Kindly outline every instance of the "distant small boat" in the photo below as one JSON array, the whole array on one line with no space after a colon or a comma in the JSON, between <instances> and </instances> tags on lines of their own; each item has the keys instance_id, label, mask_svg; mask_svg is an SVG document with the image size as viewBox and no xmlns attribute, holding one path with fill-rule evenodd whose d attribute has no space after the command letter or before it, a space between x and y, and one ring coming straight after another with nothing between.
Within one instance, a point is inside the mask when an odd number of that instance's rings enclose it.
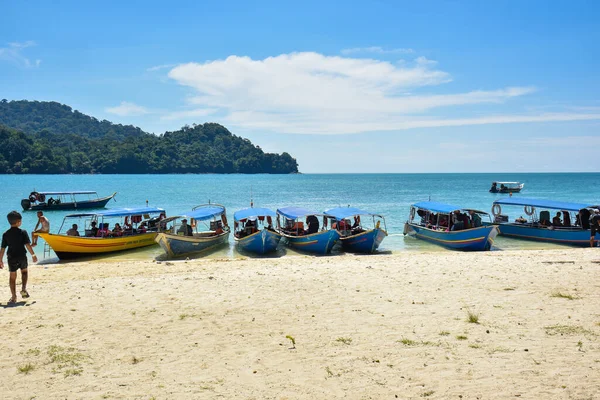
<instances>
[{"instance_id":1,"label":"distant small boat","mask_svg":"<svg viewBox=\"0 0 600 400\"><path fill-rule=\"evenodd\" d=\"M350 252L369 253L375 252L383 240L387 235L384 216L352 207L341 207L327 210L324 214L332 217L336 219L335 226L340 234L340 239L343 249ZM360 216L372 219L372 229L364 229ZM384 228L380 227L382 221ZM354 219L351 222L350 218Z\"/></svg>"},{"instance_id":2,"label":"distant small boat","mask_svg":"<svg viewBox=\"0 0 600 400\"><path fill-rule=\"evenodd\" d=\"M405 225L404 234L428 241L451 249L469 251L479 251L490 250L498 230L492 225L483 226L481 215L489 216L487 212L436 202L426 201L417 203L411 206L409 218ZM473 221L479 221L472 224L464 212L473 214ZM453 217L460 220L453 224Z\"/></svg>"},{"instance_id":3,"label":"distant small boat","mask_svg":"<svg viewBox=\"0 0 600 400\"><path fill-rule=\"evenodd\" d=\"M24 211L35 210L35 211L81 209L104 208L108 202L117 194L116 192L109 196L99 198L96 191L70 191L48 192L40 192L32 191L28 198L21 199L21 205Z\"/></svg>"},{"instance_id":4,"label":"distant small boat","mask_svg":"<svg viewBox=\"0 0 600 400\"><path fill-rule=\"evenodd\" d=\"M259 254L266 254L275 251L282 237L282 235L273 229L273 218L276 218L277 214L271 210L266 208L257 208L251 207L234 212L234 239L237 247L242 250L247 252Z\"/></svg>"},{"instance_id":5,"label":"distant small boat","mask_svg":"<svg viewBox=\"0 0 600 400\"><path fill-rule=\"evenodd\" d=\"M318 254L328 254L340 237L339 232L335 229L326 229L327 223L323 222L323 228L320 230L318 217L323 217L324 220L330 217L320 213L298 207L284 207L277 210L277 230L286 240L289 246L302 251ZM306 231L303 223L306 222ZM305 221L299 220L305 218Z\"/></svg>"},{"instance_id":6,"label":"distant small boat","mask_svg":"<svg viewBox=\"0 0 600 400\"><path fill-rule=\"evenodd\" d=\"M524 183L516 182L498 182L494 181L489 191L491 193L519 193L524 187Z\"/></svg>"},{"instance_id":7,"label":"distant small boat","mask_svg":"<svg viewBox=\"0 0 600 400\"><path fill-rule=\"evenodd\" d=\"M125 208L67 215L64 219L58 233L39 233L40 237L45 240L60 260L95 256L153 245L157 230L158 221L166 215L163 208L143 207L141 208ZM73 224L77 224L77 230L73 230ZM114 222L112 231L109 224ZM120 223L117 230L116 223Z\"/></svg>"},{"instance_id":8,"label":"distant small boat","mask_svg":"<svg viewBox=\"0 0 600 400\"><path fill-rule=\"evenodd\" d=\"M589 217L593 209L598 209L598 205L586 203L579 203L515 197L500 199L493 202L492 211L494 218L494 223L498 228L500 235L514 238L580 246L590 246L590 234ZM513 222L509 222L509 216L502 213L502 205L509 206L523 206L523 211L526 217L521 216ZM554 210L558 212L558 221L555 221L548 210Z\"/></svg>"},{"instance_id":9,"label":"distant small boat","mask_svg":"<svg viewBox=\"0 0 600 400\"><path fill-rule=\"evenodd\" d=\"M169 257L178 257L196 253L200 253L216 247L223 244L227 243L230 232L226 217L226 210L224 206L216 204L205 204L194 207L191 211L182 213L176 216L162 220L160 230L155 239Z\"/></svg>"}]
</instances>

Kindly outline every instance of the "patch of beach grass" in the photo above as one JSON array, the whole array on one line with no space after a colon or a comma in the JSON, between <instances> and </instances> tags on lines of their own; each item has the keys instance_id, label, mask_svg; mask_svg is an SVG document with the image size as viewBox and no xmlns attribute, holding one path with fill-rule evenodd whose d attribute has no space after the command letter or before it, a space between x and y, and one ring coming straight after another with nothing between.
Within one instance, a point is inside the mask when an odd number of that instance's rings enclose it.
<instances>
[{"instance_id":1,"label":"patch of beach grass","mask_svg":"<svg viewBox=\"0 0 600 400\"><path fill-rule=\"evenodd\" d=\"M545 333L551 336L558 335L558 334L563 335L578 335L578 334L590 336L597 336L596 333L581 326L571 325L562 325L558 324L556 325L548 326L544 327Z\"/></svg>"},{"instance_id":2,"label":"patch of beach grass","mask_svg":"<svg viewBox=\"0 0 600 400\"><path fill-rule=\"evenodd\" d=\"M339 337L335 340L338 342L342 343L346 345L350 345L352 343L352 339L351 338L343 337Z\"/></svg>"},{"instance_id":3,"label":"patch of beach grass","mask_svg":"<svg viewBox=\"0 0 600 400\"><path fill-rule=\"evenodd\" d=\"M467 312L467 322L477 324L479 324L479 315L469 310Z\"/></svg>"},{"instance_id":4,"label":"patch of beach grass","mask_svg":"<svg viewBox=\"0 0 600 400\"><path fill-rule=\"evenodd\" d=\"M568 293L564 293L558 290L553 290L555 291L551 292L550 296L554 298L561 298L571 300L579 299L579 297L574 296Z\"/></svg>"},{"instance_id":5,"label":"patch of beach grass","mask_svg":"<svg viewBox=\"0 0 600 400\"><path fill-rule=\"evenodd\" d=\"M469 347L475 349L477 349L481 348L481 345L474 343L470 344L469 343Z\"/></svg>"},{"instance_id":6,"label":"patch of beach grass","mask_svg":"<svg viewBox=\"0 0 600 400\"><path fill-rule=\"evenodd\" d=\"M17 367L19 373L26 374L26 375L28 374L35 369L34 365L30 363L28 363L21 366Z\"/></svg>"},{"instance_id":7,"label":"patch of beach grass","mask_svg":"<svg viewBox=\"0 0 600 400\"><path fill-rule=\"evenodd\" d=\"M53 345L48 348L47 354L49 358L49 363L54 365L53 372L58 372L60 371L64 373L65 377L76 375L80 375L83 371L81 364L84 361L88 358L87 356L73 348L69 348Z\"/></svg>"},{"instance_id":8,"label":"patch of beach grass","mask_svg":"<svg viewBox=\"0 0 600 400\"><path fill-rule=\"evenodd\" d=\"M406 338L402 338L402 339L398 341L406 346L416 346L417 344L417 342L413 340Z\"/></svg>"},{"instance_id":9,"label":"patch of beach grass","mask_svg":"<svg viewBox=\"0 0 600 400\"><path fill-rule=\"evenodd\" d=\"M457 335L456 338L457 340L461 340L461 341L469 339L468 338L468 337L464 335Z\"/></svg>"},{"instance_id":10,"label":"patch of beach grass","mask_svg":"<svg viewBox=\"0 0 600 400\"><path fill-rule=\"evenodd\" d=\"M449 336L450 334L450 332L448 331L443 331L439 332L439 335L442 336Z\"/></svg>"},{"instance_id":11,"label":"patch of beach grass","mask_svg":"<svg viewBox=\"0 0 600 400\"><path fill-rule=\"evenodd\" d=\"M422 394L421 393L421 397L428 397L434 394L435 392L432 390L428 391L427 391Z\"/></svg>"},{"instance_id":12,"label":"patch of beach grass","mask_svg":"<svg viewBox=\"0 0 600 400\"><path fill-rule=\"evenodd\" d=\"M502 290L506 291L513 291L516 289L513 287L507 287Z\"/></svg>"}]
</instances>

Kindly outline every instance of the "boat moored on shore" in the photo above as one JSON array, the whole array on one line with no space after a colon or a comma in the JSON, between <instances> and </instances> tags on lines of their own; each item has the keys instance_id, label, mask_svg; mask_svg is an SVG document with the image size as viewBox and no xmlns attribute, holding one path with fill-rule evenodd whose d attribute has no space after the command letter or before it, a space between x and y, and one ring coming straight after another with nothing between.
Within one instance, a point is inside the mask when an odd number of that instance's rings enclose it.
<instances>
[{"instance_id":1,"label":"boat moored on shore","mask_svg":"<svg viewBox=\"0 0 600 400\"><path fill-rule=\"evenodd\" d=\"M164 208L142 207L140 208L129 208L113 209L102 211L67 215L64 219L58 233L39 233L38 235L47 242L61 260L95 256L153 245L157 231L158 223L165 215Z\"/></svg>"},{"instance_id":2,"label":"boat moored on shore","mask_svg":"<svg viewBox=\"0 0 600 400\"><path fill-rule=\"evenodd\" d=\"M410 211L409 218L405 224L404 235L408 235L440 245L450 249L469 251L481 251L490 250L494 239L497 234L497 229L492 225L483 225L481 216L489 216L488 212L441 203L428 201L412 204Z\"/></svg>"},{"instance_id":3,"label":"boat moored on shore","mask_svg":"<svg viewBox=\"0 0 600 400\"><path fill-rule=\"evenodd\" d=\"M273 219L277 217L277 214L271 210L266 208L257 208L251 207L234 212L234 236L235 244L240 250L261 255L267 254L275 251L282 237L282 235L273 228Z\"/></svg>"},{"instance_id":4,"label":"boat moored on shore","mask_svg":"<svg viewBox=\"0 0 600 400\"><path fill-rule=\"evenodd\" d=\"M327 219L334 219L321 213L316 212L300 207L285 207L277 209L277 230L286 240L289 246L301 251L317 254L328 254L339 239L341 234L335 229L327 229ZM319 217L323 217L323 225L320 229Z\"/></svg>"},{"instance_id":5,"label":"boat moored on shore","mask_svg":"<svg viewBox=\"0 0 600 400\"><path fill-rule=\"evenodd\" d=\"M385 219L382 215L373 213L354 207L339 207L325 211L325 215L335 218L335 228L340 234L340 240L342 247L345 251L363 253L372 253L376 251L383 240L387 235L387 229L385 223ZM366 230L360 218L372 220L372 227ZM383 222L383 228L380 226Z\"/></svg>"},{"instance_id":6,"label":"boat moored on shore","mask_svg":"<svg viewBox=\"0 0 600 400\"><path fill-rule=\"evenodd\" d=\"M230 232L226 217L226 210L224 206L217 204L205 204L194 207L191 211L182 213L176 216L161 221L160 229L155 240L169 257L178 257L205 252L218 246L228 243L228 239Z\"/></svg>"},{"instance_id":7,"label":"boat moored on shore","mask_svg":"<svg viewBox=\"0 0 600 400\"><path fill-rule=\"evenodd\" d=\"M597 209L600 206L589 203L579 203L527 198L510 197L493 202L492 211L494 218L494 223L498 228L500 235L513 238L579 246L590 246L590 230L589 219L593 209ZM511 223L507 214L503 214L502 206L511 207L523 207L524 218L522 214ZM549 210L557 211L552 217Z\"/></svg>"}]
</instances>

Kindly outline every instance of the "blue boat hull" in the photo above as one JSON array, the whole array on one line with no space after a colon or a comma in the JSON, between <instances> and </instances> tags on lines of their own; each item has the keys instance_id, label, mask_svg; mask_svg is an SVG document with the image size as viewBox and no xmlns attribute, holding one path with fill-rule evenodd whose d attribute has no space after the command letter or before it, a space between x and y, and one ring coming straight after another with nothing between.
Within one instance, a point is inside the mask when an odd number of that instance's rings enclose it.
<instances>
[{"instance_id":1,"label":"blue boat hull","mask_svg":"<svg viewBox=\"0 0 600 400\"><path fill-rule=\"evenodd\" d=\"M218 236L202 237L182 236L165 233L158 233L155 240L163 249L169 257L178 257L191 254L200 253L224 244L228 242L229 235L229 231L227 231Z\"/></svg>"},{"instance_id":2,"label":"blue boat hull","mask_svg":"<svg viewBox=\"0 0 600 400\"><path fill-rule=\"evenodd\" d=\"M258 254L267 254L275 251L282 237L279 233L266 229L260 231L240 239L234 238L237 247L243 251Z\"/></svg>"},{"instance_id":3,"label":"blue boat hull","mask_svg":"<svg viewBox=\"0 0 600 400\"><path fill-rule=\"evenodd\" d=\"M466 251L483 251L490 250L493 240L497 233L497 229L493 226L485 226L463 230L455 231L439 231L428 229L422 226L408 223L406 223L404 233L415 237L424 240L437 244L450 249Z\"/></svg>"},{"instance_id":4,"label":"blue boat hull","mask_svg":"<svg viewBox=\"0 0 600 400\"><path fill-rule=\"evenodd\" d=\"M304 252L308 252L316 254L327 254L331 252L331 250L340 237L339 232L335 230L329 230L304 236L295 236L283 235L286 237L288 245L293 248Z\"/></svg>"},{"instance_id":5,"label":"blue boat hull","mask_svg":"<svg viewBox=\"0 0 600 400\"><path fill-rule=\"evenodd\" d=\"M341 237L340 240L344 251L362 253L371 253L375 252L383 240L387 235L386 231L382 229L374 229L359 234L346 237Z\"/></svg>"},{"instance_id":6,"label":"blue boat hull","mask_svg":"<svg viewBox=\"0 0 600 400\"><path fill-rule=\"evenodd\" d=\"M511 224L496 224L500 235L513 238L539 241L576 246L590 246L590 230L578 229L552 229L536 227L524 224L523 225Z\"/></svg>"}]
</instances>

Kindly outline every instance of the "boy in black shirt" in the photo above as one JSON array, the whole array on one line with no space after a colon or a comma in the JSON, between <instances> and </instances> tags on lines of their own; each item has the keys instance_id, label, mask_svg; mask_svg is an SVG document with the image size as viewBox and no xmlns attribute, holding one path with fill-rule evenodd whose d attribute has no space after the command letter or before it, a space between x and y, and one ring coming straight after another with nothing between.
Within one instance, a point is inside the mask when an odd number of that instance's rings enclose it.
<instances>
[{"instance_id":1,"label":"boy in black shirt","mask_svg":"<svg viewBox=\"0 0 600 400\"><path fill-rule=\"evenodd\" d=\"M22 289L20 293L23 298L28 298L29 295L26 289L28 274L28 263L26 253L26 248L32 256L32 261L37 262L37 258L30 244L29 236L25 230L20 229L22 221L22 216L16 211L11 211L7 216L8 222L12 227L3 234L2 239L0 253L0 270L4 267L2 259L8 246L7 256L10 275L9 280L9 284L12 296L8 303L10 305L15 304L17 299L16 294L16 282L17 270L21 268L22 285Z\"/></svg>"}]
</instances>

